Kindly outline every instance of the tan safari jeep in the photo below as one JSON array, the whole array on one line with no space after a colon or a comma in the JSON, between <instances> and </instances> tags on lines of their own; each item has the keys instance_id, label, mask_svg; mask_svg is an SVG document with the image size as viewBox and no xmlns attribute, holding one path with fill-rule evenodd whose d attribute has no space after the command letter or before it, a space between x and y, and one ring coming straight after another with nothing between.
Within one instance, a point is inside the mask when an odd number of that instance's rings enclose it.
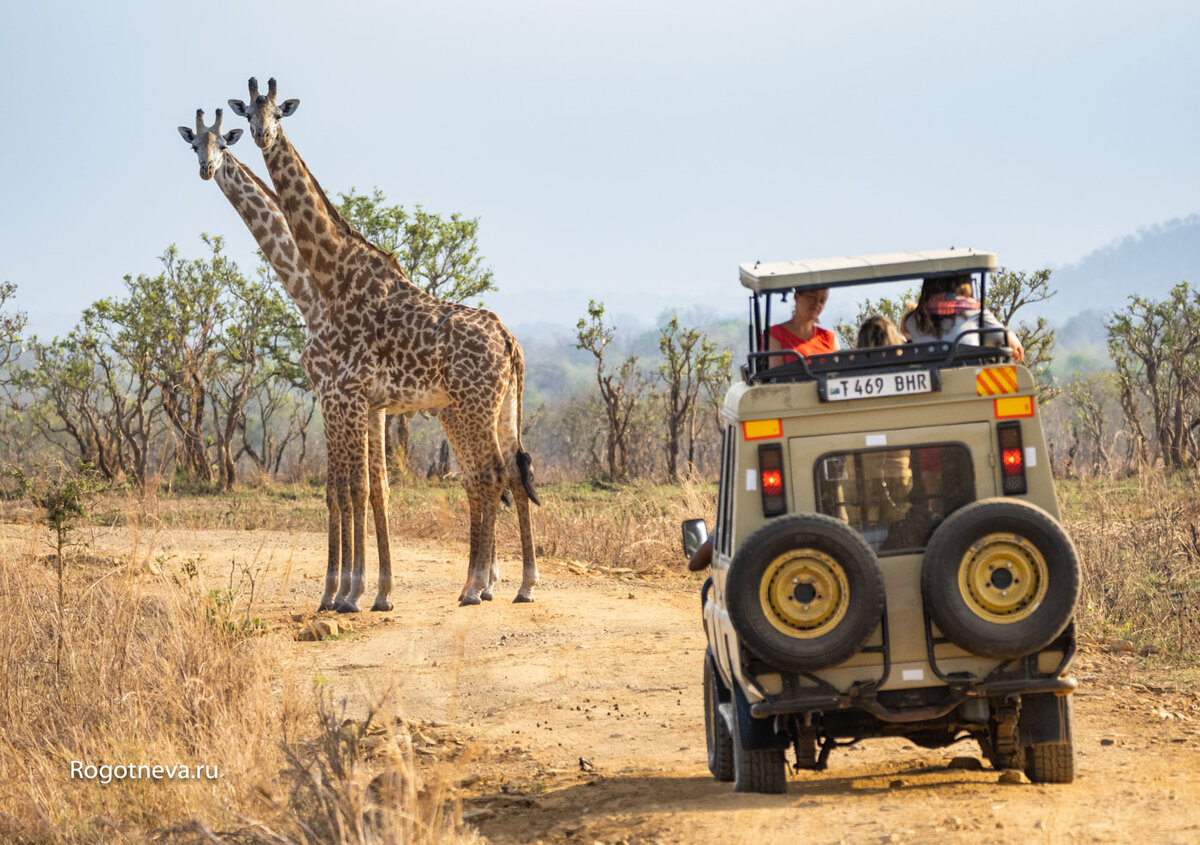
<instances>
[{"instance_id":1,"label":"tan safari jeep","mask_svg":"<svg viewBox=\"0 0 1200 845\"><path fill-rule=\"evenodd\" d=\"M1032 374L1013 360L1002 331L975 328L941 342L852 350L803 358L791 352L774 368L764 346L772 295L823 287L849 299L848 286L951 275L972 278L980 301L997 257L969 249L766 264L742 264L739 276L751 293L751 355L724 400L722 464L713 541L712 574L701 591L708 646L703 667L709 768L738 791L786 792L786 752L793 751L795 768L823 769L832 750L870 737L899 736L930 749L973 738L996 768L1021 768L1033 782L1065 783L1074 779L1070 697L1077 683L1065 675L1075 652L1073 614L1079 590L1079 565L1074 545L1061 526ZM684 551L692 553L709 534L702 519L684 523Z\"/></svg>"}]
</instances>

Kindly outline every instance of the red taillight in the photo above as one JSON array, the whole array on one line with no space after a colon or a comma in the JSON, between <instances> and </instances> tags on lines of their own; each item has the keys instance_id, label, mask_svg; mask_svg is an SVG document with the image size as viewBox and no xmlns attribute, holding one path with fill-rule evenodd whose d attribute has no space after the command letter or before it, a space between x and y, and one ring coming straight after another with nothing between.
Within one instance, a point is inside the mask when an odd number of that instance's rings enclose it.
<instances>
[{"instance_id":1,"label":"red taillight","mask_svg":"<svg viewBox=\"0 0 1200 845\"><path fill-rule=\"evenodd\" d=\"M1002 482L1002 490L1005 495L1022 494L1027 492L1024 455L1021 436L1020 423L1016 421L997 423L997 430L1001 456Z\"/></svg>"},{"instance_id":2,"label":"red taillight","mask_svg":"<svg viewBox=\"0 0 1200 845\"><path fill-rule=\"evenodd\" d=\"M758 450L759 466L759 484L762 495L763 510L764 516L773 516L785 513L787 508L783 472L782 449L780 443L761 445Z\"/></svg>"},{"instance_id":3,"label":"red taillight","mask_svg":"<svg viewBox=\"0 0 1200 845\"><path fill-rule=\"evenodd\" d=\"M783 484L782 473L777 470L767 470L762 472L762 488L764 496L778 496L782 494Z\"/></svg>"}]
</instances>

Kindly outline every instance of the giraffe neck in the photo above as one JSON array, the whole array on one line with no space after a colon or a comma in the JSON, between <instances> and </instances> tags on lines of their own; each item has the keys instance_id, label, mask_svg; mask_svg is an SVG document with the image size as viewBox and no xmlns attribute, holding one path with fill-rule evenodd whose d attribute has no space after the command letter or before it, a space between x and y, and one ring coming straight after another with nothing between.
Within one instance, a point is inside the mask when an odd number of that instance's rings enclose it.
<instances>
[{"instance_id":1,"label":"giraffe neck","mask_svg":"<svg viewBox=\"0 0 1200 845\"><path fill-rule=\"evenodd\" d=\"M393 299L426 296L407 277L394 258L368 241L347 222L329 199L281 128L274 143L264 151L264 159L279 197L279 206L288 223L298 249L315 283L327 298L326 302L349 301L358 296Z\"/></svg>"},{"instance_id":2,"label":"giraffe neck","mask_svg":"<svg viewBox=\"0 0 1200 845\"><path fill-rule=\"evenodd\" d=\"M297 305L305 322L310 328L322 321L325 311L322 292L314 283L291 235L286 219L280 210L275 195L242 163L226 150L222 166L217 170L215 178L222 191L244 221L289 295Z\"/></svg>"}]
</instances>

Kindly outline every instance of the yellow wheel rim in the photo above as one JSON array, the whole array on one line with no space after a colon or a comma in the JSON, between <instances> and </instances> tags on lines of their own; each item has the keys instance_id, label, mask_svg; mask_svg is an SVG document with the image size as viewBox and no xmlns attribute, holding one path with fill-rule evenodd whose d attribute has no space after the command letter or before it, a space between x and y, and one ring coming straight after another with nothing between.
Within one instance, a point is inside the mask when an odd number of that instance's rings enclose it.
<instances>
[{"instance_id":1,"label":"yellow wheel rim","mask_svg":"<svg viewBox=\"0 0 1200 845\"><path fill-rule=\"evenodd\" d=\"M1035 611L1045 597L1048 585L1048 568L1044 557L1038 548L1025 538L1015 534L993 533L982 537L969 548L961 560L958 572L960 593L968 608L977 616L991 622L1010 623L1025 619Z\"/></svg>"},{"instance_id":2,"label":"yellow wheel rim","mask_svg":"<svg viewBox=\"0 0 1200 845\"><path fill-rule=\"evenodd\" d=\"M834 558L818 550L805 548L789 551L775 558L767 567L760 584L760 602L763 613L772 626L786 635L803 639L817 638L831 632L844 619L849 603L849 587L845 571Z\"/></svg>"}]
</instances>

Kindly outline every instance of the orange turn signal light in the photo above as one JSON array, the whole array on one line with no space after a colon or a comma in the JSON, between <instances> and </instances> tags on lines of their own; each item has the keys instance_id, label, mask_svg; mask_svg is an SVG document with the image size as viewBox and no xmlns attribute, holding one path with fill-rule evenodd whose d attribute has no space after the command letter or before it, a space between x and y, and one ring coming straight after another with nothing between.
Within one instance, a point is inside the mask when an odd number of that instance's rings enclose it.
<instances>
[{"instance_id":1,"label":"orange turn signal light","mask_svg":"<svg viewBox=\"0 0 1200 845\"><path fill-rule=\"evenodd\" d=\"M780 419L771 419L767 420L743 421L743 433L745 441L782 437L782 424Z\"/></svg>"}]
</instances>

